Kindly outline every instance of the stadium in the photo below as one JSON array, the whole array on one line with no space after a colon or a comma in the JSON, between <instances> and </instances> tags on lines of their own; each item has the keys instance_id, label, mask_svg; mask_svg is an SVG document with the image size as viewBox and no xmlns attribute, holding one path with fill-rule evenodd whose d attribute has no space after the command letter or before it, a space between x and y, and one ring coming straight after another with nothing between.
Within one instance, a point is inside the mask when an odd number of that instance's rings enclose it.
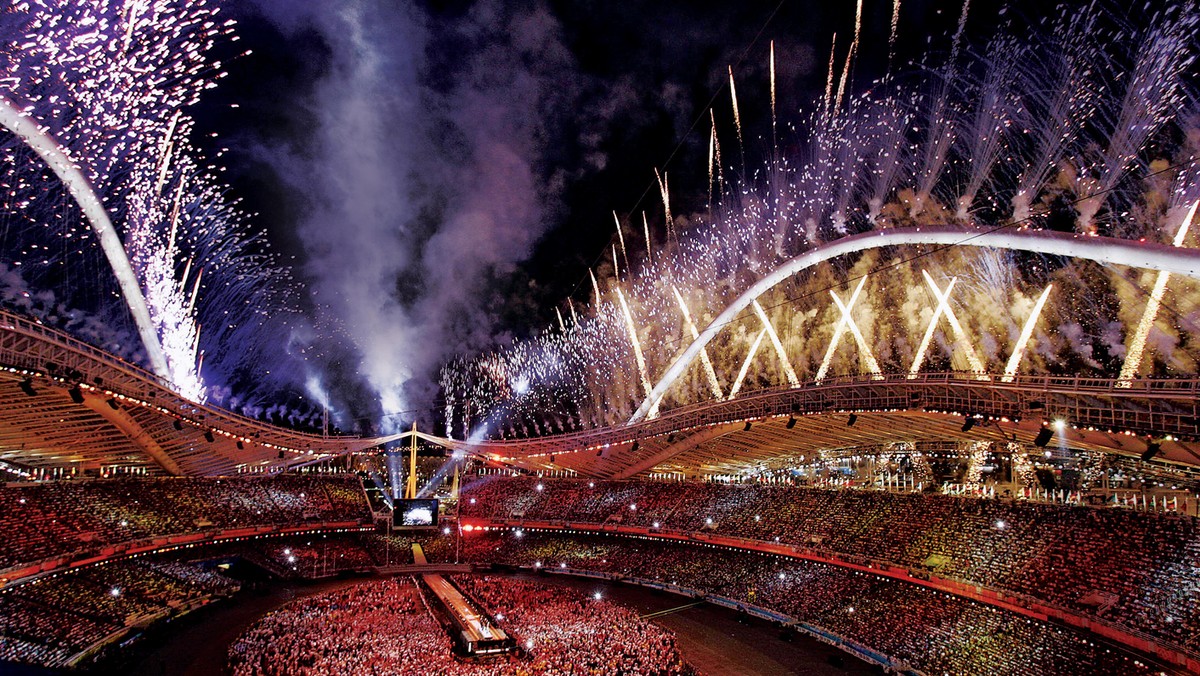
<instances>
[{"instance_id":1,"label":"stadium","mask_svg":"<svg viewBox=\"0 0 1200 676\"><path fill-rule=\"evenodd\" d=\"M627 113L584 111L590 86L607 98L641 80L603 79L581 43L618 41L595 16L552 7L394 8L363 1L334 14L197 0L16 2L0 16L0 478L0 672L218 674L1200 674L1200 88L1200 9L1152 2L1138 15L1098 6L1052 10L935 2L937 10L858 2L857 13L812 19L830 56L814 58L789 22L816 9L779 6L729 29L741 56L700 76L677 146L644 172L623 212L601 213L597 248L581 224L579 267L542 276L533 259L577 255L553 230L522 233L487 209L499 202L514 221L551 219L552 208L529 210L518 186L548 180L526 194L574 208L564 174L586 183L625 169L620 152L570 161L533 143L586 134L554 117L562 110L618 135L635 126ZM394 164L387 139L416 129L479 164ZM303 110L271 88L255 49L320 94ZM518 332L495 307L527 308L539 283L563 296L530 316L553 320ZM234 132L230 151L212 130L249 123L288 136L278 147ZM287 181L250 177L251 154L286 168ZM385 236L362 224L407 209L414 218ZM813 100L795 104L776 83L815 80ZM292 212L241 191L310 196ZM389 180L439 199L402 208ZM409 76L422 87L389 99L376 85L403 87ZM507 120L529 118L527 104L549 119L533 130ZM294 239L260 220L294 217ZM537 172L558 161L574 168L551 180ZM671 163L676 153L702 160L698 172ZM332 143L287 146L329 132ZM727 15L702 7L696 25ZM425 104L415 119L392 115Z\"/></svg>"}]
</instances>

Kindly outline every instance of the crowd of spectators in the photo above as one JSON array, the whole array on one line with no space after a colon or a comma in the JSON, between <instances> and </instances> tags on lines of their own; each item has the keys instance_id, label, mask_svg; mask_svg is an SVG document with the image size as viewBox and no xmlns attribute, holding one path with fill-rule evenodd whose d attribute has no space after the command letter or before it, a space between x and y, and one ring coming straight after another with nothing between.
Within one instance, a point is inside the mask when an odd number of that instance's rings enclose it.
<instances>
[{"instance_id":1,"label":"crowd of spectators","mask_svg":"<svg viewBox=\"0 0 1200 676\"><path fill-rule=\"evenodd\" d=\"M454 562L454 536L440 531L434 533L385 534L381 533L319 534L245 542L225 549L284 577L314 579L332 576L348 572L371 572L395 566L405 566L414 564L412 544L420 544L429 562Z\"/></svg>"},{"instance_id":2,"label":"crowd of spectators","mask_svg":"<svg viewBox=\"0 0 1200 676\"><path fill-rule=\"evenodd\" d=\"M0 661L16 661L50 667L65 666L75 657L110 638L121 634L131 626L179 611L189 605L206 603L213 597L230 595L240 589L237 582L201 565L172 561L127 560L120 562L87 568L0 590Z\"/></svg>"},{"instance_id":3,"label":"crowd of spectators","mask_svg":"<svg viewBox=\"0 0 1200 676\"><path fill-rule=\"evenodd\" d=\"M802 623L828 631L886 655L924 673L977 674L1124 674L1155 673L1148 665L1112 647L1096 643L1088 635L912 583L827 564L704 545L675 543L621 536L567 536L529 532L518 538L513 532L492 532L465 537L464 554L472 560L555 570L587 570L664 583L775 611Z\"/></svg>"},{"instance_id":4,"label":"crowd of spectators","mask_svg":"<svg viewBox=\"0 0 1200 676\"><path fill-rule=\"evenodd\" d=\"M410 665L411 673L450 673L438 667L450 662L451 643L449 638L427 613L411 581L397 578L366 583L296 601L261 618L230 647L229 662L234 676L326 674L391 673L401 664Z\"/></svg>"},{"instance_id":5,"label":"crowd of spectators","mask_svg":"<svg viewBox=\"0 0 1200 676\"><path fill-rule=\"evenodd\" d=\"M803 547L826 553L926 570L934 575L1023 595L1112 621L1196 651L1200 647L1200 525L1195 518L1177 514L921 494L811 488L781 485L564 479L487 476L463 488L462 518L513 519L622 524L694 532L699 531Z\"/></svg>"},{"instance_id":6,"label":"crowd of spectators","mask_svg":"<svg viewBox=\"0 0 1200 676\"><path fill-rule=\"evenodd\" d=\"M587 598L577 591L506 579L460 576L455 581L485 607L506 632L518 639L520 649L506 657L483 660L461 659L453 655L451 639L428 612L413 581L405 578L378 580L300 600L263 617L231 646L229 660L234 676L271 676L315 674L405 673L462 676L613 674L672 676L692 673L683 661L670 634L609 601Z\"/></svg>"},{"instance_id":7,"label":"crowd of spectators","mask_svg":"<svg viewBox=\"0 0 1200 676\"><path fill-rule=\"evenodd\" d=\"M72 556L97 551L105 545L214 528L219 529L259 525L370 520L370 515L360 482L352 475L286 475L269 478L135 478L0 485L0 532L4 532L0 555L0 570L60 556Z\"/></svg>"},{"instance_id":8,"label":"crowd of spectators","mask_svg":"<svg viewBox=\"0 0 1200 676\"><path fill-rule=\"evenodd\" d=\"M502 629L526 649L533 664L532 673L563 674L691 674L677 647L674 636L659 626L640 618L630 610L600 598L586 596L577 590L495 576L457 575L452 578L459 587L486 608Z\"/></svg>"}]
</instances>

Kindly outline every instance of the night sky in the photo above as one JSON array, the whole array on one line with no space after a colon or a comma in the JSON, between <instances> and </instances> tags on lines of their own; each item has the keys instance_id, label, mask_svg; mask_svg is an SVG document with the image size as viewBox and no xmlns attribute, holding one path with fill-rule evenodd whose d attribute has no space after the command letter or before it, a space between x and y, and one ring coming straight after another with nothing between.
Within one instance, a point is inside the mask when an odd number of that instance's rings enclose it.
<instances>
[{"instance_id":1,"label":"night sky","mask_svg":"<svg viewBox=\"0 0 1200 676\"><path fill-rule=\"evenodd\" d=\"M230 3L240 41L216 47L228 75L194 110L210 158L221 152L231 189L305 280L307 311L313 319L301 342L312 373L343 425L358 427L393 410L428 421L437 415L437 369L452 355L473 355L551 326L568 297L584 303L590 292L587 269L607 265L614 236L613 214L638 221L646 211L654 237L664 236L663 216L653 170L668 171L674 213L688 218L705 210L709 110L733 139L727 68L733 65L746 140L745 167L759 167L771 151L767 69L769 40L775 40L781 151L785 152L824 88L831 41L836 31L839 68L854 29L855 3L461 2L410 5L372 0L346 2L261 0ZM920 70L911 60L947 52L962 4L911 0L902 4L895 71ZM864 2L862 41L851 84L859 92L886 72L892 3ZM1001 20L1037 21L1038 16L977 2L969 13L968 38L986 39Z\"/></svg>"}]
</instances>

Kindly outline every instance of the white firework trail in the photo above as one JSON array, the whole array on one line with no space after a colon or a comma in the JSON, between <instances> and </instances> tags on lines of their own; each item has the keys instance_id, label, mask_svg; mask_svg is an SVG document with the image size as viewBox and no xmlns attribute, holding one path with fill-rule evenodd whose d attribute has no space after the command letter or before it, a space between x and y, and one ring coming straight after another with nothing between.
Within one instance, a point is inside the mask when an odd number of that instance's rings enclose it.
<instances>
[{"instance_id":1,"label":"white firework trail","mask_svg":"<svg viewBox=\"0 0 1200 676\"><path fill-rule=\"evenodd\" d=\"M737 376L728 396L730 400L735 398L740 390L750 367L766 333L766 328L759 330L740 368Z\"/></svg>"},{"instance_id":2,"label":"white firework trail","mask_svg":"<svg viewBox=\"0 0 1200 676\"><path fill-rule=\"evenodd\" d=\"M1024 324L1016 345L1006 365L1002 382L1012 382L1018 370L1038 320L1053 287L1052 283L1046 287L1036 302L1029 316Z\"/></svg>"},{"instance_id":3,"label":"white firework trail","mask_svg":"<svg viewBox=\"0 0 1200 676\"><path fill-rule=\"evenodd\" d=\"M1132 28L1092 29L1137 21L1107 21L1094 5L1050 21L1044 35L996 35L981 53L970 50L964 28L970 5L964 4L947 65L873 83L866 94L850 93L852 76L833 48L825 94L793 142L795 155L768 157L765 173L741 173L739 184L726 186L714 111L710 109L708 175L711 209L678 219L688 227L676 232L664 172L655 173L668 222L666 243L641 262L629 259L619 280L604 268L591 272L594 306L564 331L556 330L469 363L447 379L460 405L484 406L507 434L525 435L526 430L620 424L656 411L744 393L751 370L788 387L795 382L777 357L785 353L798 381L823 381L835 367L849 374L919 373L937 325L949 326L951 366L984 375L990 362L1000 378L1068 368L1097 377L1115 377L1118 364L1101 335L1122 319L1115 308L1129 307L1100 271L1105 264L1160 270L1196 278L1196 253L1157 244L1179 221L1160 217L1165 204L1193 206L1196 188L1191 183L1165 191L1187 159L1177 144L1190 120L1200 119L1196 99L1153 98L1166 104L1130 118L1149 133L1118 134L1115 123L1133 79L1149 93L1195 77L1190 65L1166 57L1134 78L1142 42L1155 34ZM1096 220L1105 238L1044 230L1046 204L1087 198L1088 184L1070 172L1096 180L1107 156L1138 156L1108 194ZM1194 25L1200 8L1174 7L1150 23ZM833 359L845 332L854 335L859 358ZM530 390L519 398L504 393L516 373L529 377ZM857 278L856 293L822 302L827 290ZM929 304L921 286L933 287L937 301L929 327L917 313ZM1181 341L1179 363L1200 362L1200 349ZM944 290L922 280L922 268L954 282ZM717 374L744 372L736 386L722 389ZM1032 305L1028 316L1013 316L1000 308ZM757 351L773 331L774 356ZM746 350L757 334L758 344L748 362ZM839 104L837 75L847 82ZM1113 65L1101 78L1094 64ZM650 248L648 221L643 214L644 235ZM1012 225L1011 214L1030 218Z\"/></svg>"},{"instance_id":4,"label":"white firework trail","mask_svg":"<svg viewBox=\"0 0 1200 676\"><path fill-rule=\"evenodd\" d=\"M1154 323L1170 278L1170 272L1160 271L1157 275L1145 309L1132 335L1126 357L1118 377L1118 386L1128 388L1140 369L1149 333ZM1196 201L1190 207L1174 237L1173 246L1181 247L1200 206L1200 201Z\"/></svg>"}]
</instances>

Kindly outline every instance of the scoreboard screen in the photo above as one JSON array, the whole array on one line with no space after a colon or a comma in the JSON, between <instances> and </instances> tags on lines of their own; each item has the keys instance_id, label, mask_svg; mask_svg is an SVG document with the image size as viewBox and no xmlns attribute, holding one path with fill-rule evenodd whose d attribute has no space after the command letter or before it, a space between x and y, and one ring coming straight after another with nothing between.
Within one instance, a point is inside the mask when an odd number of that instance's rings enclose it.
<instances>
[{"instance_id":1,"label":"scoreboard screen","mask_svg":"<svg viewBox=\"0 0 1200 676\"><path fill-rule=\"evenodd\" d=\"M395 500L393 504L393 527L407 529L437 528L438 522L439 501L435 499L413 499L411 500Z\"/></svg>"}]
</instances>

